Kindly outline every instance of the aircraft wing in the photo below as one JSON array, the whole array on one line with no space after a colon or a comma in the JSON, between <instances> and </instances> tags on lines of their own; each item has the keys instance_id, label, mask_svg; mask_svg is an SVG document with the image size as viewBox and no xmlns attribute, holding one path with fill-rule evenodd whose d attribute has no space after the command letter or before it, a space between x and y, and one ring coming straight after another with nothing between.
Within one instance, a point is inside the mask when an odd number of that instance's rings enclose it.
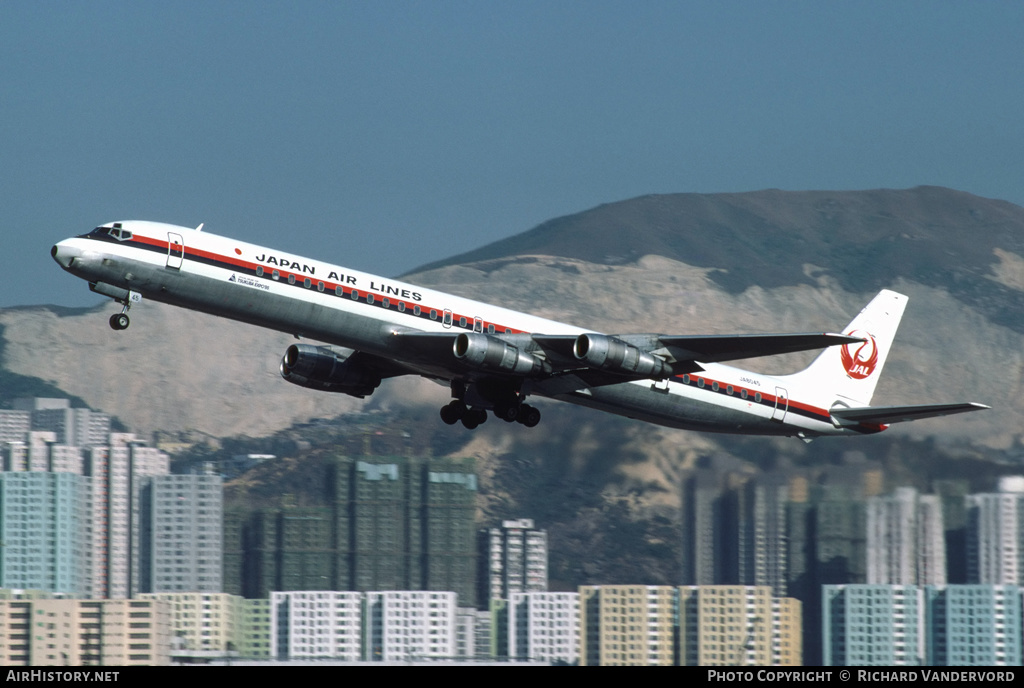
<instances>
[{"instance_id":1,"label":"aircraft wing","mask_svg":"<svg viewBox=\"0 0 1024 688\"><path fill-rule=\"evenodd\" d=\"M798 333L792 334L711 335L620 334L611 336L645 351L659 355L671 362L718 362L820 349L832 346L864 341L863 338L831 333ZM534 334L530 337L545 350L570 359L578 335L560 335Z\"/></svg>"},{"instance_id":2,"label":"aircraft wing","mask_svg":"<svg viewBox=\"0 0 1024 688\"><path fill-rule=\"evenodd\" d=\"M865 341L861 338L832 333L799 333L795 334L775 334L688 336L655 335L674 360L678 362L689 361L696 361L708 363L769 356L824 348L832 346Z\"/></svg>"},{"instance_id":3,"label":"aircraft wing","mask_svg":"<svg viewBox=\"0 0 1024 688\"><path fill-rule=\"evenodd\" d=\"M989 406L977 403L961 403L922 405L890 406L850 408L836 408L831 411L831 415L842 425L852 425L860 423L874 423L887 424L910 421L925 418L956 414L974 411L989 409Z\"/></svg>"}]
</instances>

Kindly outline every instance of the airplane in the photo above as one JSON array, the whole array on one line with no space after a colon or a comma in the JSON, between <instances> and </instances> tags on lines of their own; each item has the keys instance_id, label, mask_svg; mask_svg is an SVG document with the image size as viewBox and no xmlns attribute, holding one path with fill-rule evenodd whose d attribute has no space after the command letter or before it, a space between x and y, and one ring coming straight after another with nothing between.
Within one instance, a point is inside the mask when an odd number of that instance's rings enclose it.
<instances>
[{"instance_id":1,"label":"airplane","mask_svg":"<svg viewBox=\"0 0 1024 688\"><path fill-rule=\"evenodd\" d=\"M109 318L115 331L129 327L129 308L144 298L277 330L320 343L294 343L287 348L279 369L284 380L307 388L365 398L388 378L415 374L450 386L452 400L439 410L443 423L473 429L488 419L488 411L501 420L536 427L541 411L526 402L529 395L560 400L673 428L736 434L792 436L808 441L821 436L874 434L894 423L990 408L977 402L874 407L869 405L908 300L907 296L883 289L841 333L714 335L604 334L201 231L147 220L108 223L52 246L51 256L64 270L88 282L91 290L119 302L123 309ZM792 375L774 376L734 368L722 362L823 348L807 369Z\"/></svg>"}]
</instances>

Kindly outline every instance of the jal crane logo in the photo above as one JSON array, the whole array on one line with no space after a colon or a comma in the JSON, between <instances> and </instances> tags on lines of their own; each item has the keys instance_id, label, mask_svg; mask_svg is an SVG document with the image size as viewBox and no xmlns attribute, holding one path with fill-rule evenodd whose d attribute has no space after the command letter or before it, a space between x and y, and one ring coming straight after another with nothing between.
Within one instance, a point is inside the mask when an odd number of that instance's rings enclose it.
<instances>
[{"instance_id":1,"label":"jal crane logo","mask_svg":"<svg viewBox=\"0 0 1024 688\"><path fill-rule=\"evenodd\" d=\"M876 341L872 335L863 331L855 330L845 334L849 336L862 338L867 341L846 344L841 347L841 358L842 364L847 374L854 379L865 379L873 373L878 363L878 349Z\"/></svg>"}]
</instances>

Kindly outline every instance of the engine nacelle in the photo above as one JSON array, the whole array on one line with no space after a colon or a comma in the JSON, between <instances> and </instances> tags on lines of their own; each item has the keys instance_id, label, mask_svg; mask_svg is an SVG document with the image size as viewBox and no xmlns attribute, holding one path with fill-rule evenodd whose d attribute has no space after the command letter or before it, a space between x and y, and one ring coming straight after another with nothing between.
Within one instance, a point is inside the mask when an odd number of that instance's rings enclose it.
<instances>
[{"instance_id":1,"label":"engine nacelle","mask_svg":"<svg viewBox=\"0 0 1024 688\"><path fill-rule=\"evenodd\" d=\"M671 370L667 363L662 359L614 337L600 334L590 333L579 335L572 347L575 358L592 368L637 377L662 379L671 375Z\"/></svg>"},{"instance_id":2,"label":"engine nacelle","mask_svg":"<svg viewBox=\"0 0 1024 688\"><path fill-rule=\"evenodd\" d=\"M551 372L550 365L545 361L531 354L524 352L502 340L480 333L461 333L456 337L453 347L453 352L456 359L475 368L491 370L529 377L537 377Z\"/></svg>"},{"instance_id":3,"label":"engine nacelle","mask_svg":"<svg viewBox=\"0 0 1024 688\"><path fill-rule=\"evenodd\" d=\"M289 382L304 387L322 391L343 393L360 398L371 395L381 382L380 374L363 366L355 365L347 360L348 356L339 353L329 347L304 344L292 344L286 351L280 367L282 377Z\"/></svg>"}]
</instances>

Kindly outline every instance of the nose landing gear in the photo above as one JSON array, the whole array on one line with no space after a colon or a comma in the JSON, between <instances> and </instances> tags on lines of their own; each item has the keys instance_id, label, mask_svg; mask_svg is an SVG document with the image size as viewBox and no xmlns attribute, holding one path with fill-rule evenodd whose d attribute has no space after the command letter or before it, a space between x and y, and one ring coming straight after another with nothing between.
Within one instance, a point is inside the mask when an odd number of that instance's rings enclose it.
<instances>
[{"instance_id":1,"label":"nose landing gear","mask_svg":"<svg viewBox=\"0 0 1024 688\"><path fill-rule=\"evenodd\" d=\"M123 330L128 328L130 324L130 319L126 312L114 314L109 319L110 327L115 330Z\"/></svg>"},{"instance_id":2,"label":"nose landing gear","mask_svg":"<svg viewBox=\"0 0 1024 688\"><path fill-rule=\"evenodd\" d=\"M121 313L112 315L109 320L110 327L115 330L123 330L129 328L130 322L128 312L132 304L141 302L142 294L136 291L126 289L100 282L96 282L89 285L91 291L112 298L123 306Z\"/></svg>"},{"instance_id":3,"label":"nose landing gear","mask_svg":"<svg viewBox=\"0 0 1024 688\"><path fill-rule=\"evenodd\" d=\"M137 303L141 301L141 294L133 291L128 291L126 299L117 299L123 306L121 313L114 314L110 317L109 322L111 328L118 331L127 329L131 323L128 314L132 303Z\"/></svg>"}]
</instances>

